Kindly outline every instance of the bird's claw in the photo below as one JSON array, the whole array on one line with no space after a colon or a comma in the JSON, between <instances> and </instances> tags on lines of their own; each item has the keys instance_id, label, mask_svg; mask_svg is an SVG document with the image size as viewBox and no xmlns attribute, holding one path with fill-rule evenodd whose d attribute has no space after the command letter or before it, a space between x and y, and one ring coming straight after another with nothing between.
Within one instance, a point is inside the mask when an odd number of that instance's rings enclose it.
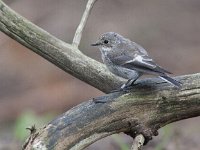
<instances>
[{"instance_id":1,"label":"bird's claw","mask_svg":"<svg viewBox=\"0 0 200 150\"><path fill-rule=\"evenodd\" d=\"M133 90L133 86L132 85L130 86L124 86L119 88L119 89L113 90L109 93L122 92L127 92L131 90L132 88Z\"/></svg>"}]
</instances>

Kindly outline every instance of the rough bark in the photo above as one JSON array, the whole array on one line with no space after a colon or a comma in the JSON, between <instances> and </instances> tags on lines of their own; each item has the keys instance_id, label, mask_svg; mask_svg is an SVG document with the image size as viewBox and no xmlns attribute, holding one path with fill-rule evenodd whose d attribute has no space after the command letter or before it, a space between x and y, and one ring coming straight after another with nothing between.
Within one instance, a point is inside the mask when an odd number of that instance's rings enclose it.
<instances>
[{"instance_id":1,"label":"rough bark","mask_svg":"<svg viewBox=\"0 0 200 150\"><path fill-rule=\"evenodd\" d=\"M124 92L118 92L109 94L95 99L95 101L106 101L106 103L96 103L92 100L83 103L71 109L51 122L43 128L38 130L29 137L31 137L27 144L25 149L54 149L81 150L101 138L108 136L115 133L124 132L134 137L139 134L143 134L147 143L153 135L158 135L157 130L169 123L188 118L194 117L200 115L200 74L195 74L177 78L184 83L182 88L178 90L171 87L166 83L156 79L148 80L143 81L135 86L132 90L126 93Z\"/></svg>"}]
</instances>

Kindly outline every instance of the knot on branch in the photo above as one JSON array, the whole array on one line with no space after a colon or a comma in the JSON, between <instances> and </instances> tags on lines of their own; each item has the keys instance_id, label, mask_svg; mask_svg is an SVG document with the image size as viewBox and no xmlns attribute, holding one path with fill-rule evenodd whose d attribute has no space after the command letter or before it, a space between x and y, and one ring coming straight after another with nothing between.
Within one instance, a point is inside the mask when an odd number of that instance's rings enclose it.
<instances>
[{"instance_id":1,"label":"knot on branch","mask_svg":"<svg viewBox=\"0 0 200 150\"><path fill-rule=\"evenodd\" d=\"M36 132L36 128L34 124L33 126L25 128L30 131L30 134L34 134Z\"/></svg>"},{"instance_id":2,"label":"knot on branch","mask_svg":"<svg viewBox=\"0 0 200 150\"><path fill-rule=\"evenodd\" d=\"M130 136L131 136L134 140L136 136L140 134L142 134L143 135L145 139L144 144L145 146L151 139L152 141L153 136L157 136L158 134L158 128L156 127L149 127L141 123L137 123L137 125L135 125L135 121L133 126L131 122L129 122L130 130L126 132L123 132L126 134Z\"/></svg>"}]
</instances>

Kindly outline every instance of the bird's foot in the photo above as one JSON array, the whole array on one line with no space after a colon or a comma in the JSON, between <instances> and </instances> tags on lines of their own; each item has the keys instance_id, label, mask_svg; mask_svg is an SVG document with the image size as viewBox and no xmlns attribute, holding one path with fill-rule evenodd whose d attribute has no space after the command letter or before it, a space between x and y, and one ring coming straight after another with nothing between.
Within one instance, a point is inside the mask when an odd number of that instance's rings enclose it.
<instances>
[{"instance_id":1,"label":"bird's foot","mask_svg":"<svg viewBox=\"0 0 200 150\"><path fill-rule=\"evenodd\" d=\"M121 92L124 90L120 88L118 89L113 90L109 93Z\"/></svg>"},{"instance_id":2,"label":"bird's foot","mask_svg":"<svg viewBox=\"0 0 200 150\"><path fill-rule=\"evenodd\" d=\"M126 93L133 89L133 85L130 85L124 84L118 89L113 90L109 93L122 92ZM96 103L105 103L108 101L106 99L102 99L102 97L96 97L98 98L93 98L93 102Z\"/></svg>"},{"instance_id":3,"label":"bird's foot","mask_svg":"<svg viewBox=\"0 0 200 150\"><path fill-rule=\"evenodd\" d=\"M127 91L125 92L132 90L134 88L134 84L132 83L130 84L124 84L119 88L123 91Z\"/></svg>"},{"instance_id":4,"label":"bird's foot","mask_svg":"<svg viewBox=\"0 0 200 150\"><path fill-rule=\"evenodd\" d=\"M133 90L133 85L129 85L123 84L119 89L113 90L109 93L122 92L127 92L131 90L132 88Z\"/></svg>"},{"instance_id":5,"label":"bird's foot","mask_svg":"<svg viewBox=\"0 0 200 150\"><path fill-rule=\"evenodd\" d=\"M128 92L134 88L134 86L130 85L131 86L124 87L122 90L122 91L127 92Z\"/></svg>"}]
</instances>

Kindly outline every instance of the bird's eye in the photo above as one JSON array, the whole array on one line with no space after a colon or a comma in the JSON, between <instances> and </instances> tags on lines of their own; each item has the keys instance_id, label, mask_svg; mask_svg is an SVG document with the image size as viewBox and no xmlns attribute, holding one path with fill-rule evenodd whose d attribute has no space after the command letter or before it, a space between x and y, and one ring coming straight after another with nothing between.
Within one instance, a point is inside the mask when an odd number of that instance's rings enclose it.
<instances>
[{"instance_id":1,"label":"bird's eye","mask_svg":"<svg viewBox=\"0 0 200 150\"><path fill-rule=\"evenodd\" d=\"M108 44L109 41L108 40L104 40L104 44Z\"/></svg>"}]
</instances>

